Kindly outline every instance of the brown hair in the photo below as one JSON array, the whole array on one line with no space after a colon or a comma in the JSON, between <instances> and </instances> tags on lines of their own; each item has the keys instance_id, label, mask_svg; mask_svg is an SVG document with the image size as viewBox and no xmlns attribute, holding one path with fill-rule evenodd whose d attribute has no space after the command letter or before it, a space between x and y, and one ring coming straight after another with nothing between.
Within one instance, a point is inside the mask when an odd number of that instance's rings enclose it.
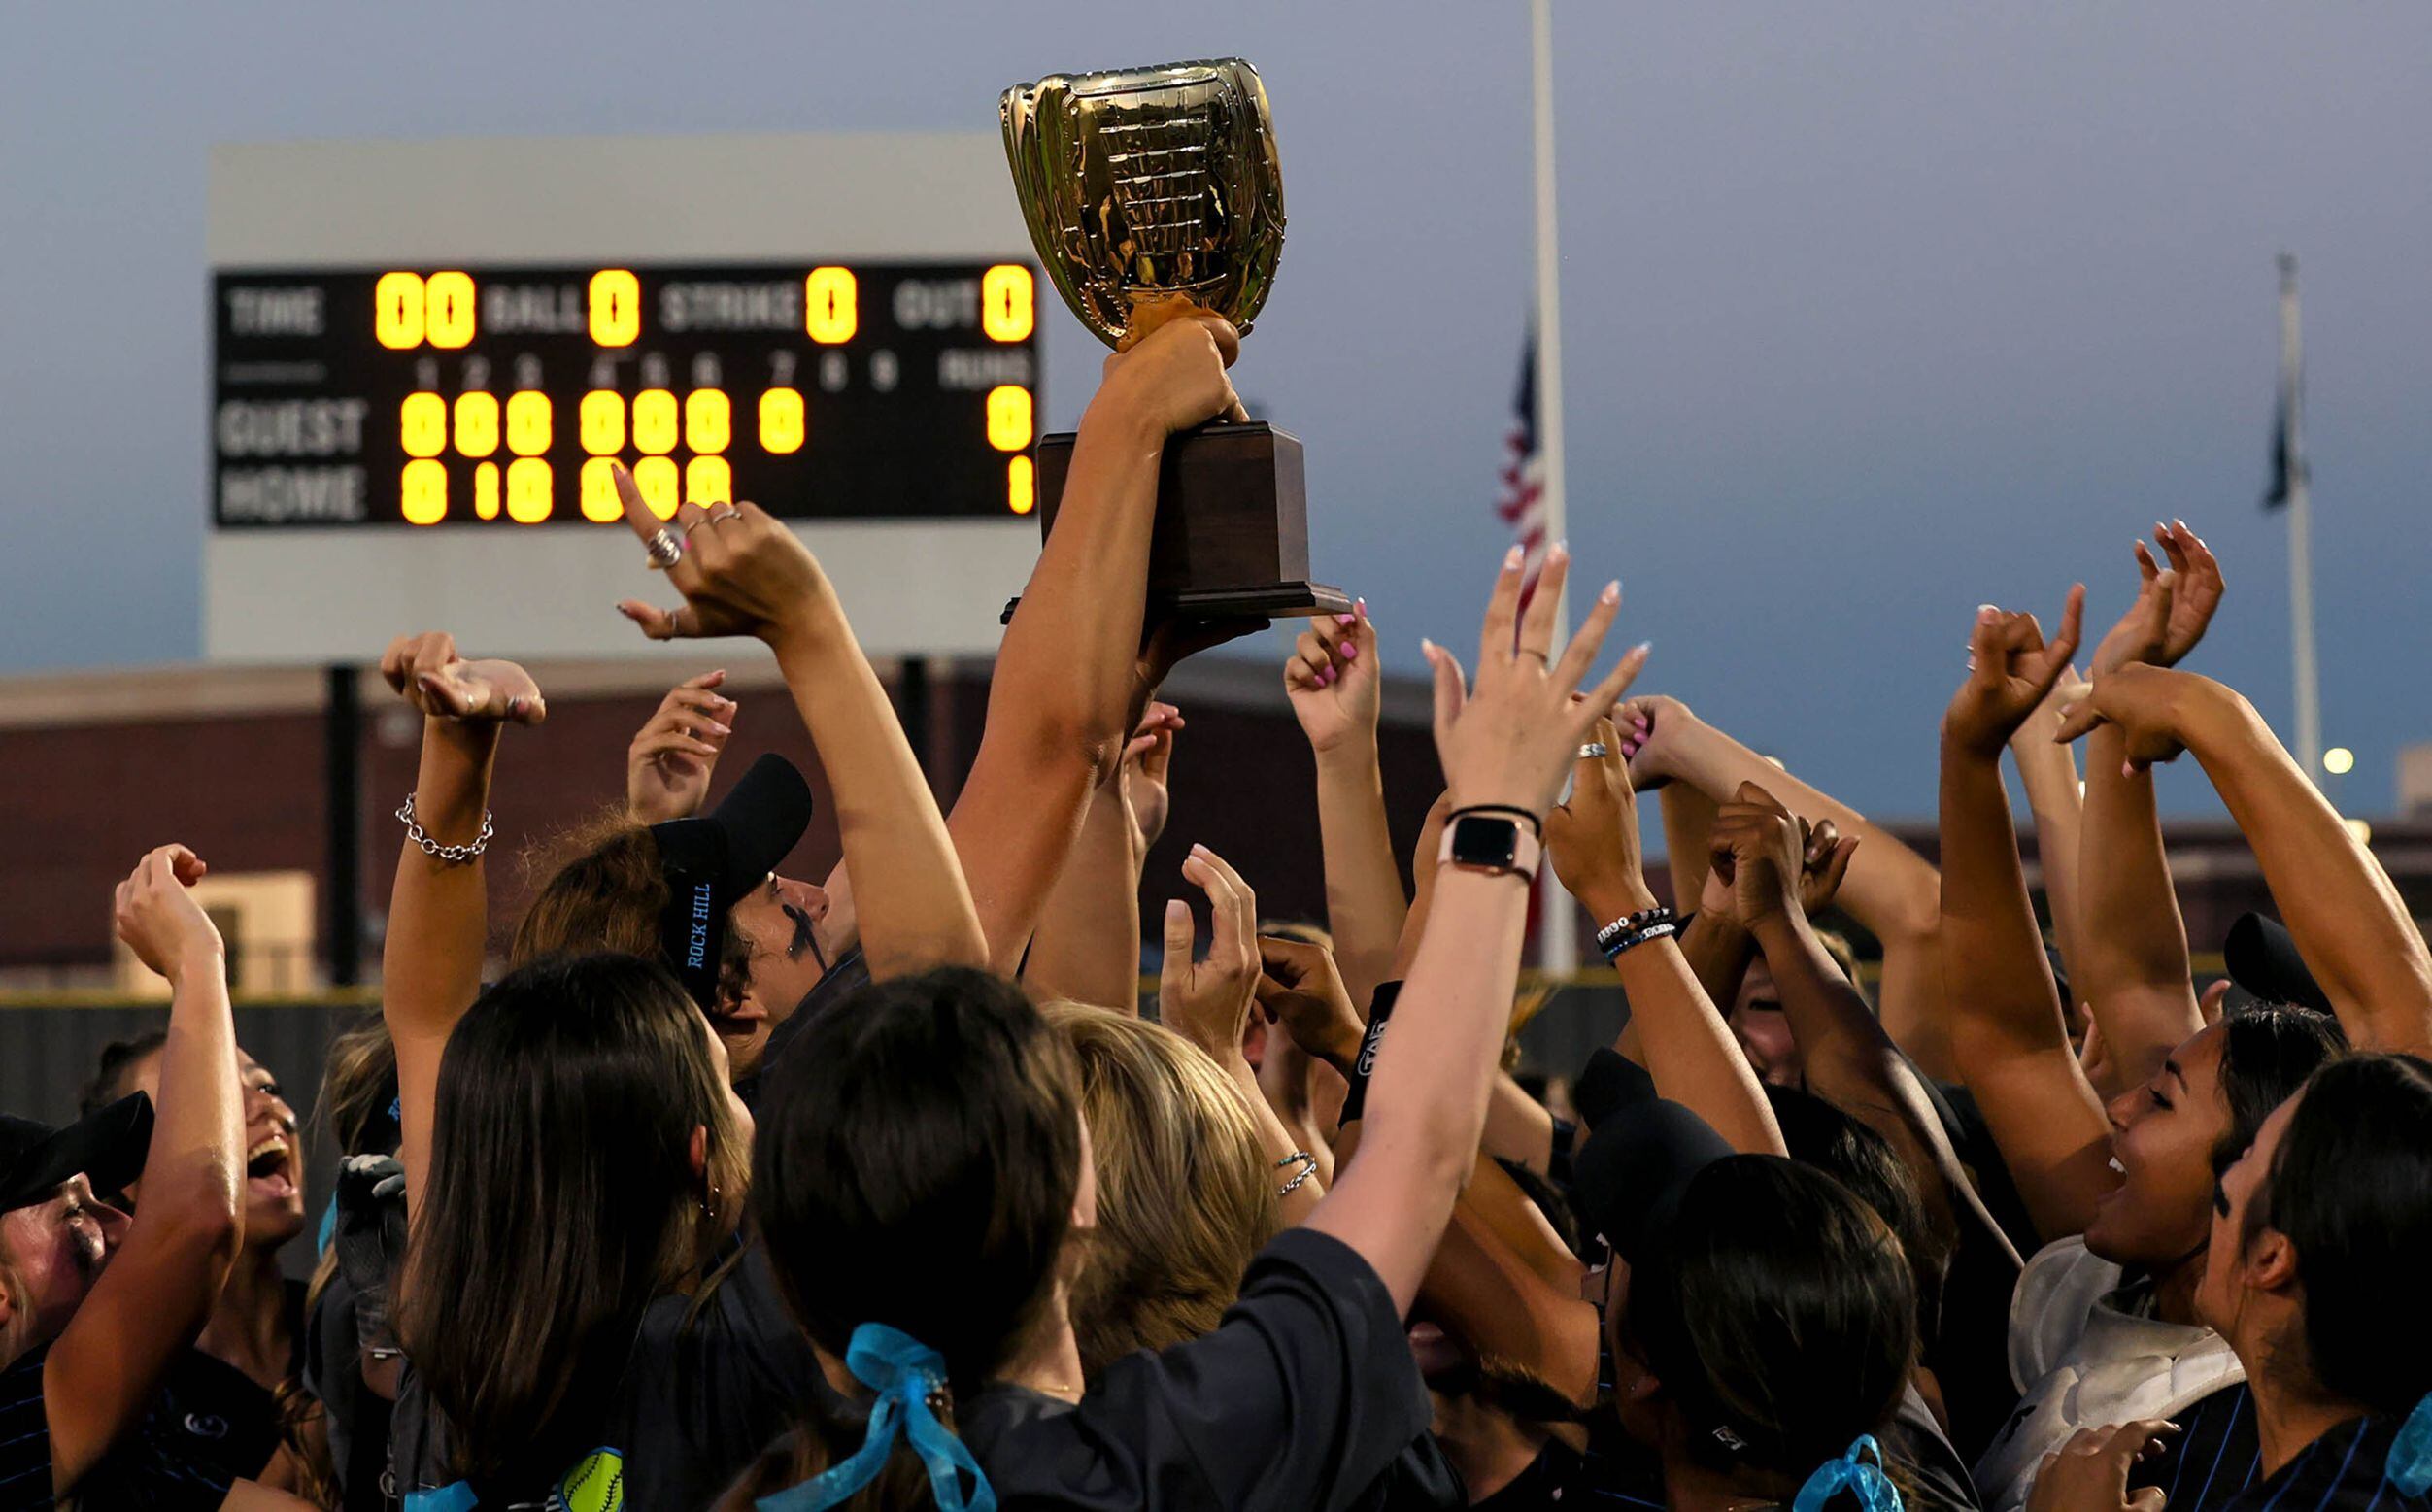
<instances>
[{"instance_id":1,"label":"brown hair","mask_svg":"<svg viewBox=\"0 0 2432 1512\"><path fill-rule=\"evenodd\" d=\"M1240 1094L1208 1058L1164 1026L1121 1013L1071 1002L1052 1002L1041 1013L1077 1058L1097 1176L1097 1225L1069 1300L1070 1318L1085 1369L1093 1378L1117 1358L1143 1349L1159 1349L1211 1332L1235 1298L1250 1259L1281 1226L1276 1181Z\"/></svg>"},{"instance_id":2,"label":"brown hair","mask_svg":"<svg viewBox=\"0 0 2432 1512\"><path fill-rule=\"evenodd\" d=\"M509 964L516 968L552 957L609 950L666 964L659 923L670 897L656 838L618 805L541 843L523 857L526 878L538 880L538 888L516 929L509 950ZM721 1000L739 1000L744 992L754 941L729 918L720 974Z\"/></svg>"},{"instance_id":3,"label":"brown hair","mask_svg":"<svg viewBox=\"0 0 2432 1512\"><path fill-rule=\"evenodd\" d=\"M477 1480L557 1473L593 1444L598 1416L627 1370L645 1308L706 1260L745 1202L750 1156L698 1013L667 971L629 955L602 952L528 964L485 991L455 1027L441 1059L425 1196L413 1226L396 1321L399 1338L457 1438L457 1472ZM694 1131L706 1130L706 1171L692 1169Z\"/></svg>"}]
</instances>

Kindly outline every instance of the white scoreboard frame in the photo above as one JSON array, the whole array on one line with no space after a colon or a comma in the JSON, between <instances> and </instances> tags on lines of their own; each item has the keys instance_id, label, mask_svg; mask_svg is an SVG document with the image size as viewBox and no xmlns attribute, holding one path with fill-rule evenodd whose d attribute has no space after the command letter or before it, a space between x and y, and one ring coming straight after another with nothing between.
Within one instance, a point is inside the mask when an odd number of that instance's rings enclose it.
<instances>
[{"instance_id":1,"label":"white scoreboard frame","mask_svg":"<svg viewBox=\"0 0 2432 1512\"><path fill-rule=\"evenodd\" d=\"M562 263L946 260L1021 261L1032 256L996 135L965 133L726 135L220 145L211 151L207 251L212 271ZM217 663L319 663L374 660L395 633L448 628L473 653L538 658L627 654L701 659L701 649L649 643L612 608L621 597L674 599L624 528L453 529L329 527L206 529L204 655ZM1003 603L1022 590L1039 549L1034 519L794 521L836 584L859 638L872 655L994 655Z\"/></svg>"}]
</instances>

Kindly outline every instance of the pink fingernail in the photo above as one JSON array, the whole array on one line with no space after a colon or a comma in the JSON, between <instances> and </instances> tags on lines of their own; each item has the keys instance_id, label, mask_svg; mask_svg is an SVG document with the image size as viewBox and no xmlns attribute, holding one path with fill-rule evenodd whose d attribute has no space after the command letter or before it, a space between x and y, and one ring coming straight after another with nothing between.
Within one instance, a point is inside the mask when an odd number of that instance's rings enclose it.
<instances>
[{"instance_id":1,"label":"pink fingernail","mask_svg":"<svg viewBox=\"0 0 2432 1512\"><path fill-rule=\"evenodd\" d=\"M1357 659L1358 648L1355 643L1346 643L1342 649L1343 657L1346 662Z\"/></svg>"},{"instance_id":2,"label":"pink fingernail","mask_svg":"<svg viewBox=\"0 0 2432 1512\"><path fill-rule=\"evenodd\" d=\"M1337 623L1344 626L1352 625L1357 622L1358 616L1353 613L1343 613L1336 616Z\"/></svg>"},{"instance_id":3,"label":"pink fingernail","mask_svg":"<svg viewBox=\"0 0 2432 1512\"><path fill-rule=\"evenodd\" d=\"M1364 597L1355 600L1354 613L1356 618L1365 620L1367 616L1366 602Z\"/></svg>"},{"instance_id":4,"label":"pink fingernail","mask_svg":"<svg viewBox=\"0 0 2432 1512\"><path fill-rule=\"evenodd\" d=\"M1519 570L1524 558L1522 547L1516 544L1508 549L1503 564L1503 570L1506 572Z\"/></svg>"},{"instance_id":5,"label":"pink fingernail","mask_svg":"<svg viewBox=\"0 0 2432 1512\"><path fill-rule=\"evenodd\" d=\"M1331 686L1334 676L1334 669L1330 666L1319 671L1316 675L1314 680L1320 688Z\"/></svg>"},{"instance_id":6,"label":"pink fingernail","mask_svg":"<svg viewBox=\"0 0 2432 1512\"><path fill-rule=\"evenodd\" d=\"M729 727L722 722L712 721L711 725L720 735L730 735L731 731Z\"/></svg>"}]
</instances>

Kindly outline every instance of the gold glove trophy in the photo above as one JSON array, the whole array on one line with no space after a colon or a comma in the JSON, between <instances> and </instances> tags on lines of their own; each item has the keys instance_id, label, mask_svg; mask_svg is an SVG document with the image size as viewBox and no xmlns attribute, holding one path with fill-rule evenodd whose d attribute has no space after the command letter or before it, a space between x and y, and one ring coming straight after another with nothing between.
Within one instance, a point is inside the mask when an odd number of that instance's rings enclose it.
<instances>
[{"instance_id":1,"label":"gold glove trophy","mask_svg":"<svg viewBox=\"0 0 2432 1512\"><path fill-rule=\"evenodd\" d=\"M1241 59L1222 59L1047 79L1005 90L999 105L1006 149L1025 218L1043 266L1075 314L1099 338L1120 351L1142 322L1145 308L1183 299L1225 318L1245 337L1270 287L1285 230L1280 171L1266 94L1255 69ZM1350 610L1340 589L1309 582L1301 442L1265 422L1217 420L1170 438L1165 448L1148 579L1152 611L1197 618L1269 617ZM1043 435L1035 449L1042 533L1051 528L1074 442L1072 433Z\"/></svg>"}]
</instances>

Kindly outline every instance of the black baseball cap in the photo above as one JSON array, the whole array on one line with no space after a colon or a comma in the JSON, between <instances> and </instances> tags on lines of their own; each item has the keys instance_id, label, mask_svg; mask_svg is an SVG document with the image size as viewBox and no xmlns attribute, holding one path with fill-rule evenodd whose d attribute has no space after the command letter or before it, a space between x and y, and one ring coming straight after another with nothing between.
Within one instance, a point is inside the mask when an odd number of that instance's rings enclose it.
<instances>
[{"instance_id":1,"label":"black baseball cap","mask_svg":"<svg viewBox=\"0 0 2432 1512\"><path fill-rule=\"evenodd\" d=\"M705 1010L715 1010L728 913L734 904L762 883L799 841L814 813L814 798L802 774L786 758L771 753L760 756L712 811L703 816L651 825L671 897L660 918L660 939L669 962L691 996Z\"/></svg>"},{"instance_id":2,"label":"black baseball cap","mask_svg":"<svg viewBox=\"0 0 2432 1512\"><path fill-rule=\"evenodd\" d=\"M0 1213L45 1201L62 1184L83 1171L95 1193L116 1193L142 1174L154 1118L150 1096L139 1091L60 1128L12 1115L0 1115Z\"/></svg>"},{"instance_id":3,"label":"black baseball cap","mask_svg":"<svg viewBox=\"0 0 2432 1512\"><path fill-rule=\"evenodd\" d=\"M2327 1014L2333 1012L2332 1004L2311 972L2289 931L2276 920L2250 911L2234 922L2224 941L2224 964L2234 984L2259 999L2302 1005Z\"/></svg>"},{"instance_id":4,"label":"black baseball cap","mask_svg":"<svg viewBox=\"0 0 2432 1512\"><path fill-rule=\"evenodd\" d=\"M1609 1111L1572 1160L1573 1185L1580 1212L1622 1259L1635 1265L1642 1264L1672 1224L1693 1180L1707 1168L1736 1154L1728 1142L1698 1115L1679 1103L1655 1098L1633 1099Z\"/></svg>"}]
</instances>

